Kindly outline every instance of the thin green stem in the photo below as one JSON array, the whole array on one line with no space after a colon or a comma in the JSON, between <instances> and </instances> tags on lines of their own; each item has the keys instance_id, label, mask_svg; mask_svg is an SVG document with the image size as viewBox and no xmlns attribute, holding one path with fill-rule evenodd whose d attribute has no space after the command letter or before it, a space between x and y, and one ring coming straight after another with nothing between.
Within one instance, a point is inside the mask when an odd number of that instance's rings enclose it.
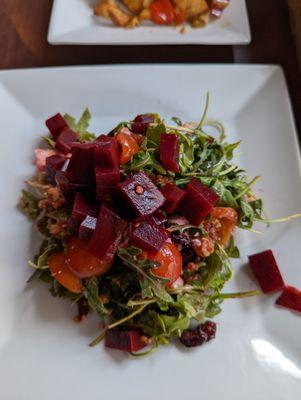
<instances>
[{"instance_id":1,"label":"thin green stem","mask_svg":"<svg viewBox=\"0 0 301 400\"><path fill-rule=\"evenodd\" d=\"M255 221L266 223L277 223L286 222L293 219L297 219L301 217L301 213L299 213L286 217L275 219L266 219L254 218Z\"/></svg>"},{"instance_id":2,"label":"thin green stem","mask_svg":"<svg viewBox=\"0 0 301 400\"><path fill-rule=\"evenodd\" d=\"M205 121L209 106L210 99L210 95L208 91L206 94L206 98L205 107L203 113L203 114L197 127L197 129L201 129L204 122Z\"/></svg>"},{"instance_id":3,"label":"thin green stem","mask_svg":"<svg viewBox=\"0 0 301 400\"><path fill-rule=\"evenodd\" d=\"M141 306L136 310L130 314L123 318L107 326L109 327L106 328L111 329L112 329L126 322L131 319L135 316L141 313L148 305L149 304L145 304Z\"/></svg>"},{"instance_id":4,"label":"thin green stem","mask_svg":"<svg viewBox=\"0 0 301 400\"><path fill-rule=\"evenodd\" d=\"M100 343L104 338L105 336L106 330L102 332L88 345L91 347L93 347Z\"/></svg>"},{"instance_id":5,"label":"thin green stem","mask_svg":"<svg viewBox=\"0 0 301 400\"><path fill-rule=\"evenodd\" d=\"M260 177L261 176L255 176L245 187L239 194L234 197L235 200L239 199L242 196L246 193L248 192L251 187Z\"/></svg>"},{"instance_id":6,"label":"thin green stem","mask_svg":"<svg viewBox=\"0 0 301 400\"><path fill-rule=\"evenodd\" d=\"M217 297L218 297L221 299L229 299L240 298L244 298L261 295L261 292L257 291L258 290L254 290L252 291L241 292L231 293L223 293L218 295Z\"/></svg>"}]
</instances>

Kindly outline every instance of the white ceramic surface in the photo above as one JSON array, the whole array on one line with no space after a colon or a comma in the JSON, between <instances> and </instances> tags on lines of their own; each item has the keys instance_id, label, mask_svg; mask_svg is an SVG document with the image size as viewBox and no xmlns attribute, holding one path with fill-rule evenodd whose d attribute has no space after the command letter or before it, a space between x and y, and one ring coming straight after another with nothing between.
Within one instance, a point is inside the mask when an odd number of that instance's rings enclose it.
<instances>
[{"instance_id":1,"label":"white ceramic surface","mask_svg":"<svg viewBox=\"0 0 301 400\"><path fill-rule=\"evenodd\" d=\"M149 23L135 29L130 29L126 30L116 27L109 21L98 17L94 17L92 6L94 0L54 0L50 25L48 35L48 41L52 44L96 44L117 45L150 44L248 44L251 39L250 31L245 0L232 0L229 6L220 20L214 22L202 29L195 29L188 27L183 35L175 27L159 26Z\"/></svg>"},{"instance_id":2,"label":"white ceramic surface","mask_svg":"<svg viewBox=\"0 0 301 400\"><path fill-rule=\"evenodd\" d=\"M105 350L102 345L93 349L88 347L89 340L98 334L97 323L93 318L79 326L71 320L76 311L64 300L52 298L44 284L38 282L26 288L25 281L31 272L25 263L37 247L37 235L30 223L15 207L24 180L33 174L32 155L41 135L47 133L43 123L47 117L59 111L79 115L85 106L89 107L93 115L92 128L96 133L107 132L121 120L131 118L138 113L154 111L166 117L178 116L185 120L197 120L203 109L205 92L210 89L211 97L209 117L224 121L230 140L243 139L237 162L248 170L251 177L258 174L263 177L254 189L264 197L267 210L272 218L299 212L301 207L300 164L296 135L286 86L281 68L273 66L237 66L190 65L148 66L142 65L0 71L0 118L1 122L0 175L1 186L0 199L0 305L0 398L4 400L84 400L88 399L125 400L183 399L282 400L298 399L301 391L301 317L286 310L276 308L274 304L277 294L257 298L225 301L223 311L217 318L218 330L216 339L204 346L190 351L173 345L161 349L150 358L134 359L113 350ZM247 254L269 248L273 249L286 282L301 288L300 252L301 221L293 221L286 224L274 225L269 229L258 227L266 234L260 237L250 233L238 234L243 258L234 264L234 277L224 291L249 290L257 287L245 266Z\"/></svg>"}]
</instances>

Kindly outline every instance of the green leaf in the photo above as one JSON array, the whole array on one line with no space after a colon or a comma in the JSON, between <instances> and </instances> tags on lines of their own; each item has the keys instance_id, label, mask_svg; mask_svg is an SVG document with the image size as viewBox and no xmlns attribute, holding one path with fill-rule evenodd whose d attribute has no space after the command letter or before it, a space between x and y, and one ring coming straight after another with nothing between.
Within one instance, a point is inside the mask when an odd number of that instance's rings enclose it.
<instances>
[{"instance_id":1,"label":"green leaf","mask_svg":"<svg viewBox=\"0 0 301 400\"><path fill-rule=\"evenodd\" d=\"M238 247L236 247L234 243L234 239L232 235L229 242L229 243L226 249L225 250L229 257L234 258L239 258L240 256L239 250Z\"/></svg>"},{"instance_id":2,"label":"green leaf","mask_svg":"<svg viewBox=\"0 0 301 400\"><path fill-rule=\"evenodd\" d=\"M49 146L49 147L54 149L55 147L55 141L49 136L42 136L42 138Z\"/></svg>"},{"instance_id":3,"label":"green leaf","mask_svg":"<svg viewBox=\"0 0 301 400\"><path fill-rule=\"evenodd\" d=\"M148 141L152 142L158 145L159 145L160 141L160 135L166 133L166 129L164 124L162 123L157 124L159 125L153 126L149 126L146 134Z\"/></svg>"},{"instance_id":4,"label":"green leaf","mask_svg":"<svg viewBox=\"0 0 301 400\"><path fill-rule=\"evenodd\" d=\"M87 290L87 296L88 302L91 308L102 318L110 314L110 311L106 308L99 295L98 281L95 277L85 281L85 286Z\"/></svg>"},{"instance_id":5,"label":"green leaf","mask_svg":"<svg viewBox=\"0 0 301 400\"><path fill-rule=\"evenodd\" d=\"M79 136L79 140L87 142L95 140L96 136L92 133L88 132L89 122L90 124L91 115L88 109L86 108L80 118L78 122L76 122L75 118L74 118L68 114L65 114L64 117L70 128L75 131Z\"/></svg>"},{"instance_id":6,"label":"green leaf","mask_svg":"<svg viewBox=\"0 0 301 400\"><path fill-rule=\"evenodd\" d=\"M42 268L48 265L48 261L50 256L55 253L61 251L63 247L60 241L59 241L55 239L52 238L48 239L44 239L42 243L38 254L34 257L34 262L37 267L38 268Z\"/></svg>"},{"instance_id":7,"label":"green leaf","mask_svg":"<svg viewBox=\"0 0 301 400\"><path fill-rule=\"evenodd\" d=\"M21 199L20 201L20 205L22 209L28 217L34 220L38 217L41 211L38 206L39 200L38 198L34 196L31 192L28 191L23 189L21 193L22 193Z\"/></svg>"}]
</instances>

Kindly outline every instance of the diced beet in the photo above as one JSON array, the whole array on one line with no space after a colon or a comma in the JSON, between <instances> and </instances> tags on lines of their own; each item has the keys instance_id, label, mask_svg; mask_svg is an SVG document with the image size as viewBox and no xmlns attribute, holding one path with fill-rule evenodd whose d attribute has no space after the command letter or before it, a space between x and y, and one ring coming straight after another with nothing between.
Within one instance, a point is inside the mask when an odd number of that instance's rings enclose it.
<instances>
[{"instance_id":1,"label":"diced beet","mask_svg":"<svg viewBox=\"0 0 301 400\"><path fill-rule=\"evenodd\" d=\"M296 311L301 312L301 291L291 286L286 286L283 291L279 298L277 299L276 304L289 309Z\"/></svg>"},{"instance_id":2,"label":"diced beet","mask_svg":"<svg viewBox=\"0 0 301 400\"><path fill-rule=\"evenodd\" d=\"M69 179L66 177L66 173L62 171L57 171L55 178L56 185L59 187L66 201L69 202L73 201L76 192L87 192L88 190L88 186L83 184L71 183Z\"/></svg>"},{"instance_id":3,"label":"diced beet","mask_svg":"<svg viewBox=\"0 0 301 400\"><path fill-rule=\"evenodd\" d=\"M146 346L146 342L142 340L142 335L140 331L136 330L122 330L116 329L114 330L107 330L105 334L105 345L106 347L128 352L136 352L140 350Z\"/></svg>"},{"instance_id":4,"label":"diced beet","mask_svg":"<svg viewBox=\"0 0 301 400\"><path fill-rule=\"evenodd\" d=\"M153 123L155 120L155 115L153 114L143 114L135 117L134 121L133 121L131 129L133 133L137 133L140 134L145 135L145 134L150 123Z\"/></svg>"},{"instance_id":5,"label":"diced beet","mask_svg":"<svg viewBox=\"0 0 301 400\"><path fill-rule=\"evenodd\" d=\"M219 199L219 196L211 189L204 185L200 182L196 180L192 180L186 188L185 195L181 203L179 208L182 213L193 225L198 226L204 219L208 214L215 204Z\"/></svg>"},{"instance_id":6,"label":"diced beet","mask_svg":"<svg viewBox=\"0 0 301 400\"><path fill-rule=\"evenodd\" d=\"M88 247L89 249L96 257L110 261L114 260L113 259L127 227L127 222L122 219L112 210L103 204L100 209L95 230L90 240Z\"/></svg>"},{"instance_id":7,"label":"diced beet","mask_svg":"<svg viewBox=\"0 0 301 400\"><path fill-rule=\"evenodd\" d=\"M155 185L148 177L144 172L140 171L140 172L127 179L123 182L118 184L118 188L123 197L126 201L137 217L141 217L150 215L154 213L164 202L165 198L158 189Z\"/></svg>"},{"instance_id":8,"label":"diced beet","mask_svg":"<svg viewBox=\"0 0 301 400\"><path fill-rule=\"evenodd\" d=\"M97 218L89 216L87 216L82 222L79 227L79 238L84 239L90 239L96 227L97 219Z\"/></svg>"},{"instance_id":9,"label":"diced beet","mask_svg":"<svg viewBox=\"0 0 301 400\"><path fill-rule=\"evenodd\" d=\"M118 162L118 147L116 139L113 137L109 137L105 135L101 135L96 139L97 145L95 149L95 165L107 168L114 168L119 165Z\"/></svg>"},{"instance_id":10,"label":"diced beet","mask_svg":"<svg viewBox=\"0 0 301 400\"><path fill-rule=\"evenodd\" d=\"M70 181L78 184L82 184L93 185L95 182L95 173L94 169L95 161L94 157L95 149L96 144L92 143L78 143L73 145L71 149L72 156L69 163L67 168L66 175Z\"/></svg>"},{"instance_id":11,"label":"diced beet","mask_svg":"<svg viewBox=\"0 0 301 400\"><path fill-rule=\"evenodd\" d=\"M165 243L169 236L166 230L156 224L153 220L149 218L149 219L140 223L133 231L131 237L131 243L146 252L154 255L158 253L163 245Z\"/></svg>"},{"instance_id":12,"label":"diced beet","mask_svg":"<svg viewBox=\"0 0 301 400\"><path fill-rule=\"evenodd\" d=\"M179 172L179 137L175 134L161 134L160 139L160 159L163 166L166 170L169 170L175 173Z\"/></svg>"},{"instance_id":13,"label":"diced beet","mask_svg":"<svg viewBox=\"0 0 301 400\"><path fill-rule=\"evenodd\" d=\"M251 268L263 292L267 293L282 289L285 285L277 264L277 263L271 250L267 250L260 253L248 256Z\"/></svg>"},{"instance_id":14,"label":"diced beet","mask_svg":"<svg viewBox=\"0 0 301 400\"><path fill-rule=\"evenodd\" d=\"M55 182L55 175L57 171L61 170L66 160L67 159L63 156L55 155L46 158L45 178L47 182L54 184Z\"/></svg>"},{"instance_id":15,"label":"diced beet","mask_svg":"<svg viewBox=\"0 0 301 400\"><path fill-rule=\"evenodd\" d=\"M160 190L166 199L164 204L163 205L163 209L168 213L173 213L178 206L182 200L186 192L174 184L168 183Z\"/></svg>"},{"instance_id":16,"label":"diced beet","mask_svg":"<svg viewBox=\"0 0 301 400\"><path fill-rule=\"evenodd\" d=\"M99 209L99 204L95 201L89 199L82 193L76 192L75 199L73 205L71 216L68 223L69 227L72 231L72 233L77 233L78 229L80 225L87 216L93 217L97 217Z\"/></svg>"},{"instance_id":17,"label":"diced beet","mask_svg":"<svg viewBox=\"0 0 301 400\"><path fill-rule=\"evenodd\" d=\"M120 170L118 166L112 169L109 169L101 167L96 167L95 170L96 191L96 195L97 199L101 200L105 199L112 194L115 189L116 185L120 180Z\"/></svg>"},{"instance_id":18,"label":"diced beet","mask_svg":"<svg viewBox=\"0 0 301 400\"><path fill-rule=\"evenodd\" d=\"M70 152L73 143L78 141L78 137L76 133L72 130L68 128L65 129L59 134L56 140L55 147L59 152L66 154Z\"/></svg>"},{"instance_id":19,"label":"diced beet","mask_svg":"<svg viewBox=\"0 0 301 400\"><path fill-rule=\"evenodd\" d=\"M68 125L66 121L60 113L58 113L52 117L48 119L47 119L45 123L51 133L55 139L56 139L63 129L68 128Z\"/></svg>"}]
</instances>

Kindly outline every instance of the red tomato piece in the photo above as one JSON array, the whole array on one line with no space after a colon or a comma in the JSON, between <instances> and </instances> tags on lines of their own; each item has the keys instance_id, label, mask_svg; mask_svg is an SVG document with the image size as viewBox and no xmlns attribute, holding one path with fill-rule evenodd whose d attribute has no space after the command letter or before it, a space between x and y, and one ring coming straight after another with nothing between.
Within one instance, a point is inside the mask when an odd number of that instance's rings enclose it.
<instances>
[{"instance_id":1,"label":"red tomato piece","mask_svg":"<svg viewBox=\"0 0 301 400\"><path fill-rule=\"evenodd\" d=\"M83 289L82 285L81 280L70 271L66 264L66 258L64 252L60 252L52 255L49 260L49 268L52 276L63 286L70 291L74 293L80 293Z\"/></svg>"},{"instance_id":2,"label":"red tomato piece","mask_svg":"<svg viewBox=\"0 0 301 400\"><path fill-rule=\"evenodd\" d=\"M69 269L77 276L81 278L84 278L102 275L108 271L112 265L111 261L106 260L102 260L96 257L88 250L88 246L86 241L78 238L71 238L68 244L66 257L66 261Z\"/></svg>"},{"instance_id":3,"label":"red tomato piece","mask_svg":"<svg viewBox=\"0 0 301 400\"><path fill-rule=\"evenodd\" d=\"M161 25L166 25L171 24L173 23L175 18L174 9L171 4L170 0L154 0L150 7L151 13L151 20L155 23Z\"/></svg>"},{"instance_id":4,"label":"red tomato piece","mask_svg":"<svg viewBox=\"0 0 301 400\"><path fill-rule=\"evenodd\" d=\"M169 284L175 282L180 276L182 272L182 267L183 263L181 254L177 247L173 243L166 242L162 247L160 251L154 256L150 255L147 256L148 259L158 262L160 265L152 270L152 274L156 276L161 278L165 278L169 280Z\"/></svg>"},{"instance_id":5,"label":"red tomato piece","mask_svg":"<svg viewBox=\"0 0 301 400\"><path fill-rule=\"evenodd\" d=\"M119 164L121 165L125 164L130 161L135 154L139 152L139 146L137 142L133 136L132 136L130 131L126 128L123 128L116 136L117 143L119 144L120 153L119 154Z\"/></svg>"}]
</instances>

